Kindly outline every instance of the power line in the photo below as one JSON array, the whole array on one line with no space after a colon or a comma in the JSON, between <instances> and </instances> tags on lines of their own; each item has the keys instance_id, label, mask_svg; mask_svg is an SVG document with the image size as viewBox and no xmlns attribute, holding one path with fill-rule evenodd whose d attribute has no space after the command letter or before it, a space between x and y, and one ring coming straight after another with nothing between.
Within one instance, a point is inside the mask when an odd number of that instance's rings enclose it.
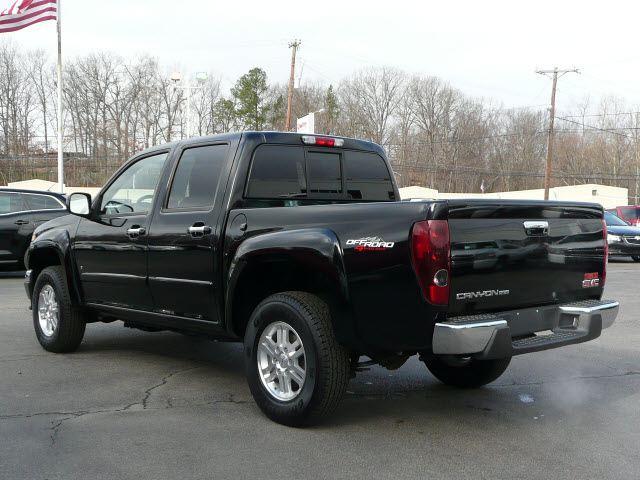
<instances>
[{"instance_id":1,"label":"power line","mask_svg":"<svg viewBox=\"0 0 640 480\"><path fill-rule=\"evenodd\" d=\"M291 127L292 101L293 97L293 92L295 77L295 65L297 48L301 45L301 40L295 40L290 42L288 47L292 49L291 63L290 76L288 88L288 93L287 106L285 128L286 131L289 131Z\"/></svg>"},{"instance_id":2,"label":"power line","mask_svg":"<svg viewBox=\"0 0 640 480\"><path fill-rule=\"evenodd\" d=\"M575 124L591 130L594 130L609 133L627 138L632 138L627 135L614 131L611 129L606 129L586 124L572 120L568 118L562 117L558 117L559 120L565 121L569 123ZM633 127L629 129L634 129Z\"/></svg>"},{"instance_id":3,"label":"power line","mask_svg":"<svg viewBox=\"0 0 640 480\"><path fill-rule=\"evenodd\" d=\"M580 118L597 117L612 116L635 115L640 115L640 112L636 111L637 112L619 112L605 113L595 114L573 115L565 115L562 117L567 118Z\"/></svg>"},{"instance_id":4,"label":"power line","mask_svg":"<svg viewBox=\"0 0 640 480\"><path fill-rule=\"evenodd\" d=\"M544 184L544 199L548 201L549 195L549 191L551 179L551 167L553 156L554 125L555 113L557 80L568 73L579 73L578 69L559 70L556 66L553 70L537 70L536 73L544 75L552 74L552 87L550 113L549 128L545 173Z\"/></svg>"}]
</instances>

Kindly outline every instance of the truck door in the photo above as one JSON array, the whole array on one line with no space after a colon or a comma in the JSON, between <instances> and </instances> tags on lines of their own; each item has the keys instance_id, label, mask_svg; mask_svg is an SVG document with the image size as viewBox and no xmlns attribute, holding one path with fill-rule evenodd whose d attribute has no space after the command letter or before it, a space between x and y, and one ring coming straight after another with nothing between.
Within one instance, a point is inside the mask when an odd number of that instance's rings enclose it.
<instances>
[{"instance_id":1,"label":"truck door","mask_svg":"<svg viewBox=\"0 0 640 480\"><path fill-rule=\"evenodd\" d=\"M86 302L116 306L140 310L152 310L151 296L147 282L147 236L152 207L156 191L168 152L162 152L143 157L133 162L114 179L97 199L99 211L94 218L84 218L80 221L73 246Z\"/></svg>"},{"instance_id":2,"label":"truck door","mask_svg":"<svg viewBox=\"0 0 640 480\"><path fill-rule=\"evenodd\" d=\"M222 205L225 182L220 179L226 177L225 162L229 148L227 143L183 146L177 153L178 160L174 168L168 189L162 203L157 206L152 222L148 239L149 251L149 283L153 297L154 310L160 313L214 322L218 322L220 318L218 311L220 287L216 273L220 271L218 254Z\"/></svg>"}]
</instances>

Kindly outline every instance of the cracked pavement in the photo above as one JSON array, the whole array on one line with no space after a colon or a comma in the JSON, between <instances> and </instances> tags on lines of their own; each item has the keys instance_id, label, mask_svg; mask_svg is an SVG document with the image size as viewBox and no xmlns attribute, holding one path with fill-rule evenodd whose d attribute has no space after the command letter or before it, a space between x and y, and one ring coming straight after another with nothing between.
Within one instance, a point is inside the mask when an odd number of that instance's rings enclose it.
<instances>
[{"instance_id":1,"label":"cracked pavement","mask_svg":"<svg viewBox=\"0 0 640 480\"><path fill-rule=\"evenodd\" d=\"M255 406L245 383L240 345L212 342L171 333L147 333L124 328L120 322L89 325L79 352L62 356L43 351L35 340L20 277L0 276L0 479L63 479L258 478L287 475L303 478L511 478L533 479L562 478L638 478L640 465L640 298L636 293L640 275L640 265L619 261L610 263L605 296L622 301L618 322L594 342L514 358L506 374L489 386L475 391L462 391L440 385L415 357L396 372L374 367L353 379L339 411L326 424L308 429L292 429L269 422Z\"/></svg>"}]
</instances>

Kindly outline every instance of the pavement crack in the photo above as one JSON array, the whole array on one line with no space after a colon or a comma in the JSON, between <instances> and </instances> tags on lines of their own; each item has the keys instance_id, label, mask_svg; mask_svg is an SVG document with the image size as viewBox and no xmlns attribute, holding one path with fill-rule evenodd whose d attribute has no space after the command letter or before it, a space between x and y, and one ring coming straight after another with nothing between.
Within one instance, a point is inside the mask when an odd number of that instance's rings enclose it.
<instances>
[{"instance_id":1,"label":"pavement crack","mask_svg":"<svg viewBox=\"0 0 640 480\"><path fill-rule=\"evenodd\" d=\"M202 366L197 366L175 371L170 373L166 375L157 383L145 390L143 397L140 401L127 405L123 410L127 410L137 406L141 406L142 411L148 409L148 403L153 392L158 389L166 385L171 378L177 375L200 368Z\"/></svg>"},{"instance_id":2,"label":"pavement crack","mask_svg":"<svg viewBox=\"0 0 640 480\"><path fill-rule=\"evenodd\" d=\"M53 448L55 444L59 431L65 421L75 418L81 415L71 415L63 418L52 421L52 427L50 428L51 432L50 437L50 447Z\"/></svg>"}]
</instances>

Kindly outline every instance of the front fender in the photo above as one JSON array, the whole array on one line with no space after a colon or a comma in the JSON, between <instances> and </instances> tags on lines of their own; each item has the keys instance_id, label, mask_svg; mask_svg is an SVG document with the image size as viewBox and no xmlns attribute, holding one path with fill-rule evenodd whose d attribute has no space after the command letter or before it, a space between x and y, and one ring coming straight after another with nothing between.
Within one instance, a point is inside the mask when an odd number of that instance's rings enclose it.
<instances>
[{"instance_id":1,"label":"front fender","mask_svg":"<svg viewBox=\"0 0 640 480\"><path fill-rule=\"evenodd\" d=\"M68 229L55 228L43 231L29 246L25 255L25 266L36 273L31 276L30 292L32 290L38 274L42 269L52 265L58 264L62 266L73 305L80 305L82 301L82 297L79 282L79 278L72 258L71 239ZM54 263L54 256L57 261Z\"/></svg>"},{"instance_id":2,"label":"front fender","mask_svg":"<svg viewBox=\"0 0 640 480\"><path fill-rule=\"evenodd\" d=\"M327 278L331 287L330 295L335 307L346 311L349 297L347 277L344 262L343 252L338 238L332 230L324 228L306 229L283 230L256 235L244 240L238 247L231 261L226 278L225 305L225 316L228 320L233 318L233 302L237 286L241 281L246 270L253 262L270 258L285 258L287 262L291 261L305 270L320 273ZM337 318L333 318L336 335L346 327Z\"/></svg>"}]
</instances>

